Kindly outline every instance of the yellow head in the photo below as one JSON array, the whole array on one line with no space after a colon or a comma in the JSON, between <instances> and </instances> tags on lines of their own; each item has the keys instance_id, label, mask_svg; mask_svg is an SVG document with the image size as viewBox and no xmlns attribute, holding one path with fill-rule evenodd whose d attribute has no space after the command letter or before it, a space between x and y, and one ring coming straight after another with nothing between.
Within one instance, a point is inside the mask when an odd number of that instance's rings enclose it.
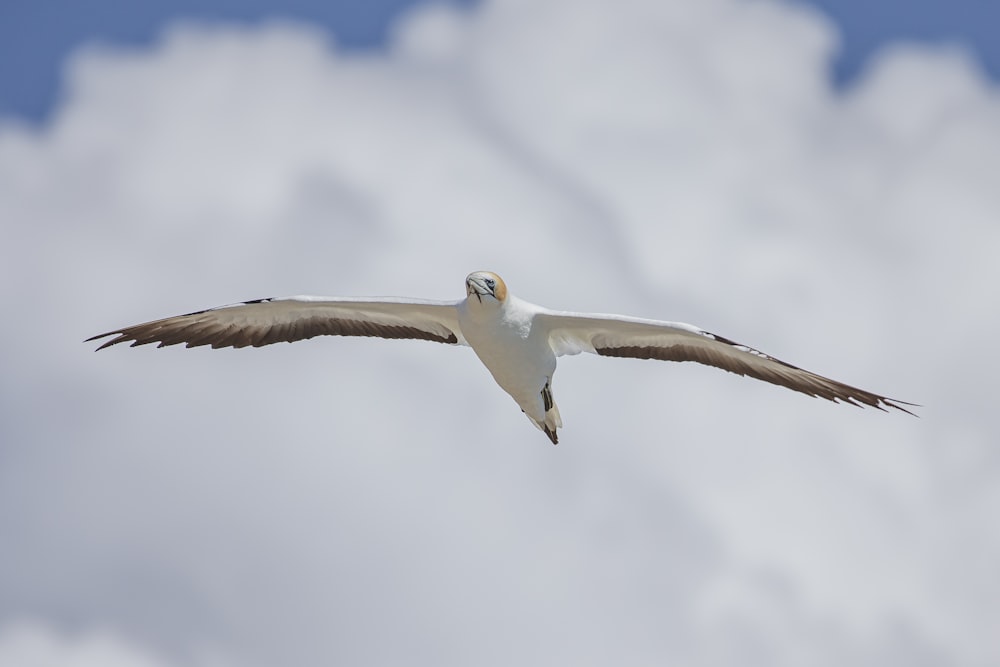
<instances>
[{"instance_id":1,"label":"yellow head","mask_svg":"<svg viewBox=\"0 0 1000 667\"><path fill-rule=\"evenodd\" d=\"M469 275L466 280L466 286L467 294L471 299L474 295L481 304L484 299L492 298L499 303L503 303L507 297L507 288L503 280L496 273L485 271L478 271Z\"/></svg>"}]
</instances>

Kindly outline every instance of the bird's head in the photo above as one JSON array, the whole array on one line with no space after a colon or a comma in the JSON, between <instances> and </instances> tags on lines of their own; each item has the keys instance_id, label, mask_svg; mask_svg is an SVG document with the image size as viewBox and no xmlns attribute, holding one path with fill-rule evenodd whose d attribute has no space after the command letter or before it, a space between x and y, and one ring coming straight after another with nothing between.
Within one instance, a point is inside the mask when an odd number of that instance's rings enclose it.
<instances>
[{"instance_id":1,"label":"bird's head","mask_svg":"<svg viewBox=\"0 0 1000 667\"><path fill-rule=\"evenodd\" d=\"M466 280L466 291L469 299L476 298L478 303L484 303L493 302L500 305L507 299L507 288L504 282L497 274L486 271L478 271L469 275Z\"/></svg>"}]
</instances>

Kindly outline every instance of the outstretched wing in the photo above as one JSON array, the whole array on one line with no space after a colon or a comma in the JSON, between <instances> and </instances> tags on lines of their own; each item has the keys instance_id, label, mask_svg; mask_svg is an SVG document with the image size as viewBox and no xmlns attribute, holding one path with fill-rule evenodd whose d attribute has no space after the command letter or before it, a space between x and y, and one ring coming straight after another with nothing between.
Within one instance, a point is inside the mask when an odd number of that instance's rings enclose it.
<instances>
[{"instance_id":1,"label":"outstretched wing","mask_svg":"<svg viewBox=\"0 0 1000 667\"><path fill-rule=\"evenodd\" d=\"M131 342L132 346L155 343L160 347L183 343L188 347L209 345L213 348L259 346L280 342L292 342L321 335L356 336L408 339L420 339L453 344L466 344L458 323L457 301L434 301L393 298L337 298L306 296L263 299L219 307L118 329L92 337L88 341L115 336L101 345L98 350L123 342Z\"/></svg>"},{"instance_id":2,"label":"outstretched wing","mask_svg":"<svg viewBox=\"0 0 1000 667\"><path fill-rule=\"evenodd\" d=\"M537 316L540 323L547 328L550 342L557 355L591 352L602 356L677 361L692 361L716 367L737 374L751 377L807 394L836 402L841 401L859 406L866 405L883 410L888 407L914 414L904 407L915 405L862 390L794 366L746 346L687 324L640 319L614 315L573 313L549 311Z\"/></svg>"}]
</instances>

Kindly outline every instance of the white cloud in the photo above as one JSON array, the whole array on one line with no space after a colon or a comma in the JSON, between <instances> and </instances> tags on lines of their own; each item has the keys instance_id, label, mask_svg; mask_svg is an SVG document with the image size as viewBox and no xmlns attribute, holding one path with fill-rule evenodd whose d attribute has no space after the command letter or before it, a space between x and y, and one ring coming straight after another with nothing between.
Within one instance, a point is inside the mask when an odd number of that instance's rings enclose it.
<instances>
[{"instance_id":1,"label":"white cloud","mask_svg":"<svg viewBox=\"0 0 1000 667\"><path fill-rule=\"evenodd\" d=\"M109 632L101 631L60 634L41 623L21 620L0 628L0 664L23 667L165 667L169 664Z\"/></svg>"},{"instance_id":2,"label":"white cloud","mask_svg":"<svg viewBox=\"0 0 1000 667\"><path fill-rule=\"evenodd\" d=\"M0 623L31 613L56 621L80 619L187 654L209 644L249 665L298 664L992 664L1000 658L990 632L1000 623L997 420L992 405L997 327L995 257L1000 246L1000 107L997 92L960 54L901 47L885 54L854 90L834 93L825 73L837 36L819 16L785 4L715 0L708 2L497 1L472 11L424 7L401 25L387 55L344 56L309 26L281 24L257 29L179 25L151 50L89 49L71 63L67 102L50 127L0 129L0 216L9 242L0 245L3 368L0 384ZM522 297L555 306L691 321L822 373L925 405L920 420L840 407L706 369L578 357L563 362L554 388L567 426L559 448L547 445L467 351L419 343L329 339L251 351L117 349L94 356L79 340L110 327L246 298L295 293L457 296L467 271L497 269Z\"/></svg>"}]
</instances>

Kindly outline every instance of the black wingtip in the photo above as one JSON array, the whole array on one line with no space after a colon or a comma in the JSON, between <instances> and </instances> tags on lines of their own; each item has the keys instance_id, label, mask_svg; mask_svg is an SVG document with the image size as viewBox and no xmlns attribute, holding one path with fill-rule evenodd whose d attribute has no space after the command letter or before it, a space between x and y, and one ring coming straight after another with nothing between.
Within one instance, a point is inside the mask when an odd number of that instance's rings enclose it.
<instances>
[{"instance_id":1,"label":"black wingtip","mask_svg":"<svg viewBox=\"0 0 1000 667\"><path fill-rule=\"evenodd\" d=\"M902 406L907 406L915 408L922 408L922 405L893 399L883 399L883 403L888 406L917 418L919 418L919 415Z\"/></svg>"},{"instance_id":2,"label":"black wingtip","mask_svg":"<svg viewBox=\"0 0 1000 667\"><path fill-rule=\"evenodd\" d=\"M84 341L84 343L91 342L110 336L118 335L118 337L105 341L93 351L99 351L116 344L127 340L127 338L123 337L119 331L114 331L101 334L89 338Z\"/></svg>"},{"instance_id":3,"label":"black wingtip","mask_svg":"<svg viewBox=\"0 0 1000 667\"><path fill-rule=\"evenodd\" d=\"M866 400L855 396L848 396L846 397L835 397L833 400L838 403L850 405L862 409L869 407L888 413L890 408L900 411L915 417L919 418L919 415L902 406L907 406L917 408L923 407L922 405L894 399L890 399L879 396L874 396Z\"/></svg>"},{"instance_id":4,"label":"black wingtip","mask_svg":"<svg viewBox=\"0 0 1000 667\"><path fill-rule=\"evenodd\" d=\"M83 342L87 343L92 342L105 337L111 335L110 331L109 333L100 334L86 339ZM110 345L112 341L106 341L94 350L95 352L105 348Z\"/></svg>"}]
</instances>

